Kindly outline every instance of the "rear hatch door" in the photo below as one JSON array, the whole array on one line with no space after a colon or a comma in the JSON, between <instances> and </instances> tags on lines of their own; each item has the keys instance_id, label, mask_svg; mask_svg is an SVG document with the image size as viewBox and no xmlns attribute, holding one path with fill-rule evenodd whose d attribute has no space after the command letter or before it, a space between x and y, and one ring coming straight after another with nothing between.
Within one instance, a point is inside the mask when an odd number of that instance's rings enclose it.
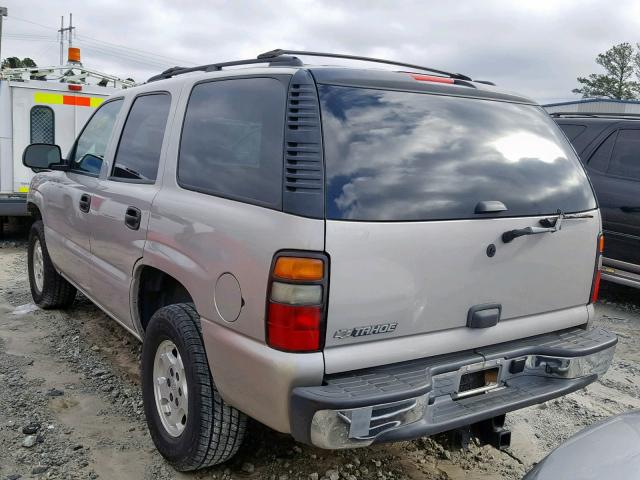
<instances>
[{"instance_id":1,"label":"rear hatch door","mask_svg":"<svg viewBox=\"0 0 640 480\"><path fill-rule=\"evenodd\" d=\"M573 309L555 329L587 321L600 221L592 189L581 165L558 127L539 106L481 99L386 90L319 85L324 130L326 173L326 250L332 260L325 357L331 357L333 348L399 337L422 339L433 333L456 329L467 330L469 309L490 303L501 308L500 324L468 336L458 347L473 348L496 342L492 337L509 319L530 319L510 337L537 335L537 320L542 313ZM554 223L560 211L583 217L563 220L560 231L518 237L506 244L502 239L503 232ZM404 357L428 356L431 352L410 348ZM384 342L378 342L377 350L386 348Z\"/></svg>"}]
</instances>

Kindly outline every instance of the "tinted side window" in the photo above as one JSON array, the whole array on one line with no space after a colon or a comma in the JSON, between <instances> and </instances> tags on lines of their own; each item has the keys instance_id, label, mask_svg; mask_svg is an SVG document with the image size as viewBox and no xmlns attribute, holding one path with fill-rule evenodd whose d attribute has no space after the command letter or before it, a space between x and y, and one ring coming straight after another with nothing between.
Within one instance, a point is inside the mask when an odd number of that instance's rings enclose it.
<instances>
[{"instance_id":1,"label":"tinted side window","mask_svg":"<svg viewBox=\"0 0 640 480\"><path fill-rule=\"evenodd\" d=\"M107 145L109 141L117 117L123 102L121 98L104 104L99 108L89 120L79 137L69 157L70 168L73 170L93 174L99 174L102 164Z\"/></svg>"},{"instance_id":2,"label":"tinted side window","mask_svg":"<svg viewBox=\"0 0 640 480\"><path fill-rule=\"evenodd\" d=\"M618 134L612 157L607 173L634 179L640 179L640 130L620 130Z\"/></svg>"},{"instance_id":3,"label":"tinted side window","mask_svg":"<svg viewBox=\"0 0 640 480\"><path fill-rule=\"evenodd\" d=\"M560 127L568 138L571 141L575 140L578 136L586 130L586 126L582 125L559 124Z\"/></svg>"},{"instance_id":4,"label":"tinted side window","mask_svg":"<svg viewBox=\"0 0 640 480\"><path fill-rule=\"evenodd\" d=\"M135 99L126 121L115 158L112 176L118 178L147 181L155 181L171 102L171 96L166 93L161 93L141 96Z\"/></svg>"},{"instance_id":5,"label":"tinted side window","mask_svg":"<svg viewBox=\"0 0 640 480\"><path fill-rule=\"evenodd\" d=\"M50 107L37 105L33 107L30 112L30 143L38 143L55 144L55 117L54 112Z\"/></svg>"},{"instance_id":6,"label":"tinted side window","mask_svg":"<svg viewBox=\"0 0 640 480\"><path fill-rule=\"evenodd\" d=\"M280 208L282 201L282 176L285 92L284 87L278 80L266 78L252 78L209 82L196 85L192 91L185 116L179 155L178 172L178 183L185 188L276 208Z\"/></svg>"},{"instance_id":7,"label":"tinted side window","mask_svg":"<svg viewBox=\"0 0 640 480\"><path fill-rule=\"evenodd\" d=\"M595 151L590 158L588 162L589 167L602 172L606 172L610 160L612 151L617 134L617 132L612 132L607 138Z\"/></svg>"}]
</instances>

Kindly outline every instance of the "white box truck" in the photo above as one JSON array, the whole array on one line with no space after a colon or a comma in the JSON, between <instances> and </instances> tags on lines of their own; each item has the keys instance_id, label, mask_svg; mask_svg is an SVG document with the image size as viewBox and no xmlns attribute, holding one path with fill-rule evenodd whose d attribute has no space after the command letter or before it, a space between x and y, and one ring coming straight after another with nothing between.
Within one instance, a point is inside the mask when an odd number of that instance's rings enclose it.
<instances>
[{"instance_id":1,"label":"white box truck","mask_svg":"<svg viewBox=\"0 0 640 480\"><path fill-rule=\"evenodd\" d=\"M68 151L86 122L98 106L108 97L122 88L133 86L132 82L86 69L79 64L79 52L69 52L75 55L78 61L60 67L7 69L0 71L0 226L6 217L27 216L26 199L33 172L22 165L22 155L25 147L32 143L49 143L59 145L64 153Z\"/></svg>"}]
</instances>

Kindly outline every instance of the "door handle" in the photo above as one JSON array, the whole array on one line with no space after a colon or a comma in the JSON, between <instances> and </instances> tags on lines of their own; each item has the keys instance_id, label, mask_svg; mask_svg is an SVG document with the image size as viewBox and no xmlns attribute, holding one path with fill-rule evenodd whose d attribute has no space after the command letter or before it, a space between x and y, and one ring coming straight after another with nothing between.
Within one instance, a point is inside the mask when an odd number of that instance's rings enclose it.
<instances>
[{"instance_id":1,"label":"door handle","mask_svg":"<svg viewBox=\"0 0 640 480\"><path fill-rule=\"evenodd\" d=\"M91 203L91 196L88 194L82 194L80 198L79 205L80 210L85 213L88 213L90 209Z\"/></svg>"},{"instance_id":2,"label":"door handle","mask_svg":"<svg viewBox=\"0 0 640 480\"><path fill-rule=\"evenodd\" d=\"M128 206L126 210L125 215L125 225L129 228L133 230L138 230L140 226L141 222L141 211L137 208L132 206Z\"/></svg>"}]
</instances>

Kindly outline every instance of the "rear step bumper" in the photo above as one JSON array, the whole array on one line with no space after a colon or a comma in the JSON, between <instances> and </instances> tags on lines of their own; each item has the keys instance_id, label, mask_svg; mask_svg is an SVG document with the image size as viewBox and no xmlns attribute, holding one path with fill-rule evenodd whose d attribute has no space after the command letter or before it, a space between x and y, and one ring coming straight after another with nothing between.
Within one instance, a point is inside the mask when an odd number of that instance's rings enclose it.
<instances>
[{"instance_id":1,"label":"rear step bumper","mask_svg":"<svg viewBox=\"0 0 640 480\"><path fill-rule=\"evenodd\" d=\"M566 330L460 353L417 360L363 370L326 376L322 386L295 388L292 393L291 408L292 434L296 440L327 449L350 448L381 442L405 440L431 435L470 424L573 392L593 382L608 369L613 357L617 336L601 328L590 329L572 328ZM469 374L490 370L490 375L476 374L476 378L491 378L491 382L468 389ZM460 389L462 375L467 386Z\"/></svg>"}]
</instances>

